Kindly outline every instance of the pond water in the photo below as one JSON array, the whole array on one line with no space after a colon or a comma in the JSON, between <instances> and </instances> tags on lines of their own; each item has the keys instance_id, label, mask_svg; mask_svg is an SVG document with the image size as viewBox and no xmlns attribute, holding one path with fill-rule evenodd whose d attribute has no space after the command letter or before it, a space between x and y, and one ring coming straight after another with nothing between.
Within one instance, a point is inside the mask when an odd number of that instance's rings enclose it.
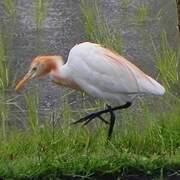
<instances>
[{"instance_id":1,"label":"pond water","mask_svg":"<svg viewBox=\"0 0 180 180\"><path fill-rule=\"evenodd\" d=\"M17 100L19 104L23 109L24 97L16 93L13 90L16 80L20 78L26 71L33 57L42 54L58 54L67 59L69 51L75 44L86 41L84 28L83 26L81 9L79 0L50 0L48 6L46 16L41 26L39 31L37 31L37 25L35 19L36 5L35 0L13 0L16 11L15 19L9 14L2 0L0 3L0 16L1 28L4 29L4 36L8 43L8 48L7 52L9 61L9 65L11 73L11 96L18 96ZM99 0L100 9L111 28L123 36L123 54L131 61L137 65L147 73L155 77L157 76L154 64L154 52L152 42L153 41L157 48L160 46L160 36L163 31L166 31L168 40L172 47L176 47L178 42L177 19L176 8L175 1L163 0ZM61 102L60 98L63 94L62 88L52 84L48 78L31 83L26 87L25 92L31 87L38 87L40 94L40 105L42 110L50 110L55 107L59 106Z\"/></svg>"}]
</instances>

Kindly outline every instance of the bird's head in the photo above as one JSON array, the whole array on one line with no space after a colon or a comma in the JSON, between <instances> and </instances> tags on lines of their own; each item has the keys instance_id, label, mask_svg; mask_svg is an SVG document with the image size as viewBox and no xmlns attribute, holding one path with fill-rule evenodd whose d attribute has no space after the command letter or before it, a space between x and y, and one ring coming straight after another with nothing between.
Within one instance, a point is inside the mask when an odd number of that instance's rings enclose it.
<instances>
[{"instance_id":1,"label":"bird's head","mask_svg":"<svg viewBox=\"0 0 180 180\"><path fill-rule=\"evenodd\" d=\"M39 56L35 58L34 58L30 66L28 71L25 75L18 83L16 86L16 91L18 91L22 89L28 81L35 78L39 78L44 76L48 74L52 71L57 69L60 66L64 64L61 56Z\"/></svg>"}]
</instances>

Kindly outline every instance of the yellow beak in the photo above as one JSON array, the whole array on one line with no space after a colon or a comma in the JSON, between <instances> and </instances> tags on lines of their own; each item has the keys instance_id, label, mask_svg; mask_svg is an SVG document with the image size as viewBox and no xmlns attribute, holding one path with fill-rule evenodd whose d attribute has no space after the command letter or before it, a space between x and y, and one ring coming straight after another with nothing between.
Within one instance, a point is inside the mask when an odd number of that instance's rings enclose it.
<instances>
[{"instance_id":1,"label":"yellow beak","mask_svg":"<svg viewBox=\"0 0 180 180\"><path fill-rule=\"evenodd\" d=\"M28 81L32 79L34 76L34 72L30 71L18 82L18 83L15 88L16 92L17 91L23 90L22 89Z\"/></svg>"}]
</instances>

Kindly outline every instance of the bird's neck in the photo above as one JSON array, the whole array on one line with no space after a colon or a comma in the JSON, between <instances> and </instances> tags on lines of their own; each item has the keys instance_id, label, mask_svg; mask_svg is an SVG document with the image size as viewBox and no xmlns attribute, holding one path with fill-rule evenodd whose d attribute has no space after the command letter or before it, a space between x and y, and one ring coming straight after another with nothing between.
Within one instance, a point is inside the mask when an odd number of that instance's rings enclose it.
<instances>
[{"instance_id":1,"label":"bird's neck","mask_svg":"<svg viewBox=\"0 0 180 180\"><path fill-rule=\"evenodd\" d=\"M61 86L68 87L72 89L80 90L80 88L73 80L68 77L68 75L66 65L57 65L56 63L56 68L51 70L50 75L54 83L55 83Z\"/></svg>"},{"instance_id":2,"label":"bird's neck","mask_svg":"<svg viewBox=\"0 0 180 180\"><path fill-rule=\"evenodd\" d=\"M41 56L41 61L40 61L42 65L40 76L41 77L45 75L50 74L55 71L57 71L57 69L61 67L64 63L63 64L63 60L61 56Z\"/></svg>"}]
</instances>

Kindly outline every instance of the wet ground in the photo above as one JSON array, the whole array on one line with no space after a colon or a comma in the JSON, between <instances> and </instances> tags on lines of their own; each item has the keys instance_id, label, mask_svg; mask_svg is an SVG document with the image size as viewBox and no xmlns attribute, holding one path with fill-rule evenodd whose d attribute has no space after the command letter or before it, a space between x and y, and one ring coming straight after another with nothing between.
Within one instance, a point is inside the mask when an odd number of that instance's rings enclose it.
<instances>
[{"instance_id":1,"label":"wet ground","mask_svg":"<svg viewBox=\"0 0 180 180\"><path fill-rule=\"evenodd\" d=\"M85 41L85 37L81 14L80 4L80 0L51 0L48 6L47 15L40 29L40 32L37 32L34 13L36 8L34 0L14 0L15 8L17 8L16 19L12 20L11 16L6 11L2 0L0 3L0 16L1 28L5 29L5 37L8 43L8 48L9 64L11 71L11 76L12 84L10 90L14 85L16 80L20 78L27 70L32 58L40 54L60 54L67 60L69 50L76 44ZM171 46L176 47L178 42L177 19L175 1L163 0L130 0L126 5L127 0L99 0L100 7L103 14L111 28L123 36L123 54L131 61L136 64L147 73L155 77L157 76L154 64L154 52L152 42L153 41L158 48L160 44L160 36L163 31L165 31ZM60 103L60 98L63 92L60 88L52 84L48 78L31 83L25 90L26 91L31 87L37 86L40 91L40 99L41 109L51 109L54 107L58 107ZM138 15L139 7L142 7L143 4L148 14L143 17L143 23ZM21 105L23 100L20 96L18 99ZM19 95L13 92L13 96L19 96Z\"/></svg>"}]
</instances>

